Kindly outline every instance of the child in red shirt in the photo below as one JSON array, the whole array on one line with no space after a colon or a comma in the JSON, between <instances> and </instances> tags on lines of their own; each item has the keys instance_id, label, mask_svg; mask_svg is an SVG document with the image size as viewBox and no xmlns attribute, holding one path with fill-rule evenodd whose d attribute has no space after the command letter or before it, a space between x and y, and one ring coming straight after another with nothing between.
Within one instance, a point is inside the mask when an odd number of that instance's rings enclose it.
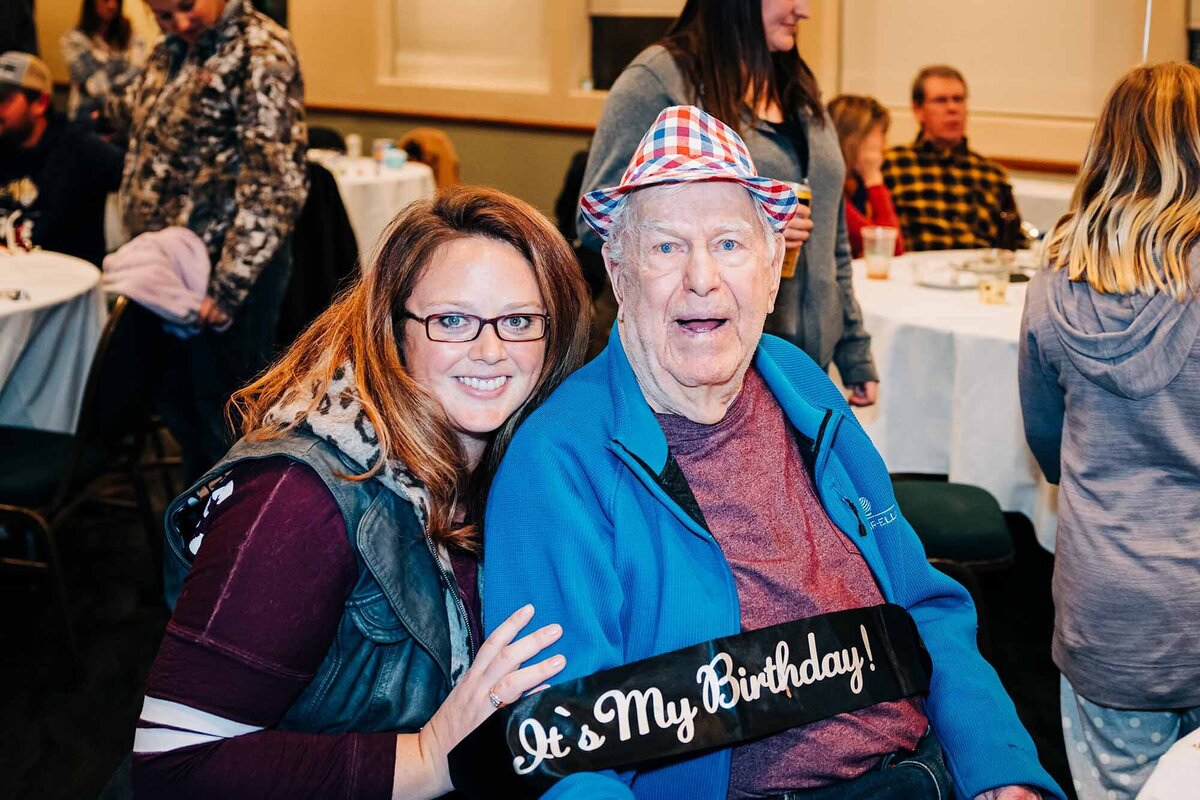
<instances>
[{"instance_id":1,"label":"child in red shirt","mask_svg":"<svg viewBox=\"0 0 1200 800\"><path fill-rule=\"evenodd\" d=\"M848 233L853 256L857 258L863 255L862 227L867 226L894 227L898 231L894 255L900 255L905 251L899 231L900 227L888 190L884 184L881 170L886 134L890 119L888 111L874 98L854 95L839 95L829 103L828 110L836 128L847 169L847 175L844 192Z\"/></svg>"}]
</instances>

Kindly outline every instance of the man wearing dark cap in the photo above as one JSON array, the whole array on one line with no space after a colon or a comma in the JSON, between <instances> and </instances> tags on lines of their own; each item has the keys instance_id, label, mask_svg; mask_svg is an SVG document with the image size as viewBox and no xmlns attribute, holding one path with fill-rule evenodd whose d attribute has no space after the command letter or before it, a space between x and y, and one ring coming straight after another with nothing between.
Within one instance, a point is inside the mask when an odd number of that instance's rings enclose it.
<instances>
[{"instance_id":1,"label":"man wearing dark cap","mask_svg":"<svg viewBox=\"0 0 1200 800\"><path fill-rule=\"evenodd\" d=\"M99 266L105 253L104 210L107 194L119 188L123 160L120 151L72 123L50 109L51 75L46 63L27 53L12 51L0 55L0 213L11 214L18 212L32 223L32 243L42 248L83 258Z\"/></svg>"}]
</instances>

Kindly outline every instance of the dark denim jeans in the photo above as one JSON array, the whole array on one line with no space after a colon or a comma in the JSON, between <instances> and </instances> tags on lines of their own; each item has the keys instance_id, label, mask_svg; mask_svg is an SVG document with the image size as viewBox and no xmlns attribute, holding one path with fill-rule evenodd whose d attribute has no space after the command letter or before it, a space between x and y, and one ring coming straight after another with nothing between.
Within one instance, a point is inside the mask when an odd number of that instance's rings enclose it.
<instances>
[{"instance_id":1,"label":"dark denim jeans","mask_svg":"<svg viewBox=\"0 0 1200 800\"><path fill-rule=\"evenodd\" d=\"M950 800L954 798L953 783L947 770L942 749L934 734L930 732L919 742L915 753L899 752L886 755L878 767L853 780L815 789L792 791L779 796L772 800Z\"/></svg>"}]
</instances>

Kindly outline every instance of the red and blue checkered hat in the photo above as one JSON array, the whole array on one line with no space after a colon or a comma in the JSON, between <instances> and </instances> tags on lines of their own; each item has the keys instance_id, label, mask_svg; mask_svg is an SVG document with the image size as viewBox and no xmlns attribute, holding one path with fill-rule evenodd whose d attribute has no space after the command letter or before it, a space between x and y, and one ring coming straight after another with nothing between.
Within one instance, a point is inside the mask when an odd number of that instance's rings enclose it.
<instances>
[{"instance_id":1,"label":"red and blue checkered hat","mask_svg":"<svg viewBox=\"0 0 1200 800\"><path fill-rule=\"evenodd\" d=\"M758 175L744 142L736 133L720 120L693 106L673 106L663 110L643 138L619 185L590 192L581 197L580 204L587 223L604 241L609 238L613 214L631 191L667 183L718 180L734 181L744 186L762 207L777 232L781 232L794 214L798 203L795 193L788 184Z\"/></svg>"}]
</instances>

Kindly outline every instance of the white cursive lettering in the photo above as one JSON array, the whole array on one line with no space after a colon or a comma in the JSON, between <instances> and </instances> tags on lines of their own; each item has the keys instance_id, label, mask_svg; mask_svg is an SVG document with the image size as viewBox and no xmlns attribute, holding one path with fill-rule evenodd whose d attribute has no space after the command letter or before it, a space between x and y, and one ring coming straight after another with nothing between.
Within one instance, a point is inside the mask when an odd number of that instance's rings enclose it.
<instances>
[{"instance_id":1,"label":"white cursive lettering","mask_svg":"<svg viewBox=\"0 0 1200 800\"><path fill-rule=\"evenodd\" d=\"M665 701L659 688L652 687L645 690L631 690L627 692L615 689L604 693L596 701L593 708L594 717L598 722L609 723L615 718L618 724L618 734L621 741L631 739L630 722L631 705L636 714L638 735L646 735L650 729L649 705L652 709L655 724L659 729L677 728L676 735L680 742L689 742L694 734L694 721L698 711L687 698L676 701ZM611 701L612 709L605 708L606 701Z\"/></svg>"}]
</instances>

